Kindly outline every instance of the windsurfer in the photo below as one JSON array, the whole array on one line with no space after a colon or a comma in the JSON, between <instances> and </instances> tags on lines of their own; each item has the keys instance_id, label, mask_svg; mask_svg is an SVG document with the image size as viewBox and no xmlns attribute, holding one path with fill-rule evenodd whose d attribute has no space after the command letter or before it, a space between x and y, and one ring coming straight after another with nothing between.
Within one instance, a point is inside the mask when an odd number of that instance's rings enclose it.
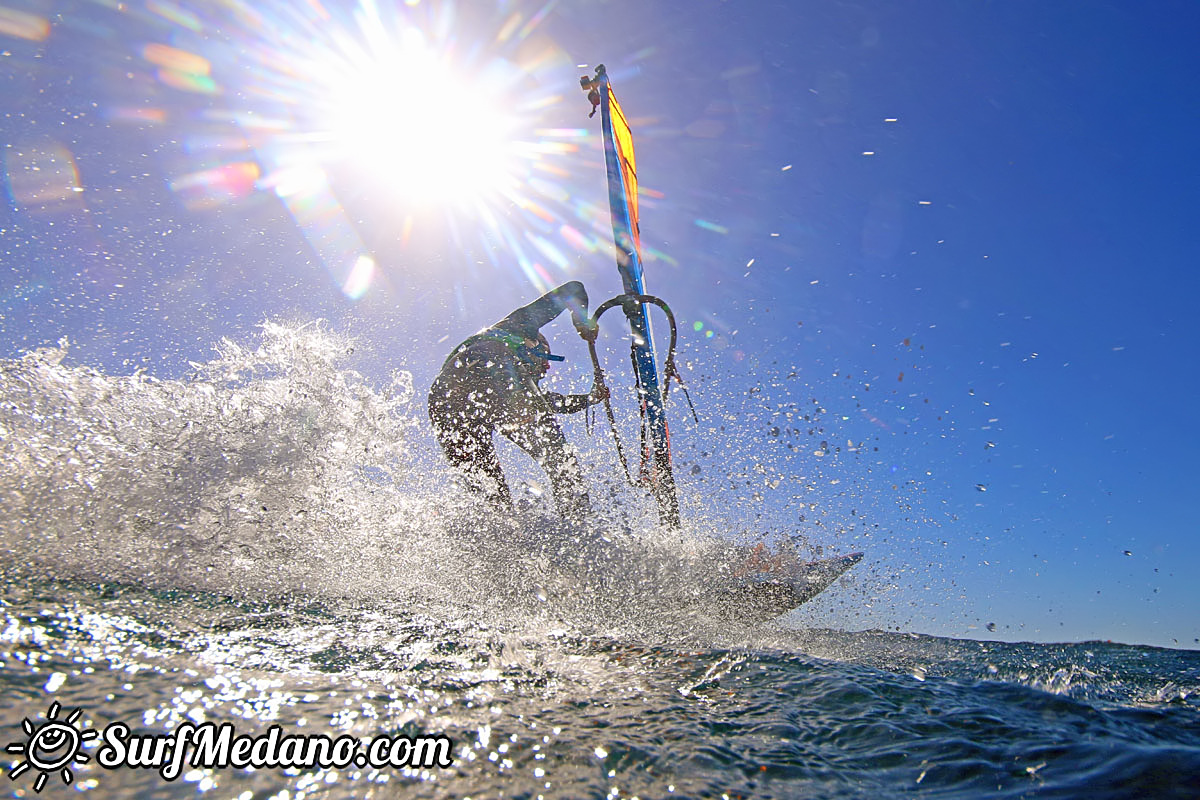
<instances>
[{"instance_id":1,"label":"windsurfer","mask_svg":"<svg viewBox=\"0 0 1200 800\"><path fill-rule=\"evenodd\" d=\"M582 521L591 510L578 458L552 415L578 412L607 398L607 389L600 383L587 394L564 395L544 390L540 384L552 361L563 361L563 357L551 354L547 339L539 330L568 309L576 329L584 339L595 340L596 324L588 318L588 297L582 282L570 281L542 296L456 346L441 368L429 391L429 414L435 435L448 460L461 474L469 488L485 497L496 508L510 512L514 505L494 445L493 434L498 431L530 455L548 475L559 514L571 521Z\"/></svg>"}]
</instances>

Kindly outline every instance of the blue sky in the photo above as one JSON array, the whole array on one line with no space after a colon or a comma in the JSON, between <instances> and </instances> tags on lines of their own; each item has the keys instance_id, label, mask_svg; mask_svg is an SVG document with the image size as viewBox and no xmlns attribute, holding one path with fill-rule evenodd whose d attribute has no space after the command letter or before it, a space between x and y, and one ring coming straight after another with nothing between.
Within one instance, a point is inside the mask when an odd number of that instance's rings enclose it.
<instances>
[{"instance_id":1,"label":"blue sky","mask_svg":"<svg viewBox=\"0 0 1200 800\"><path fill-rule=\"evenodd\" d=\"M578 277L599 301L620 291L603 243L606 211L598 128L576 83L604 61L636 133L648 288L669 301L684 325L682 351L703 424L675 419L677 460L702 468L679 481L694 510L720 503L749 525L802 534L830 550L866 549L859 586L811 611L814 623L1015 639L1104 639L1196 647L1200 540L1188 489L1197 475L1196 393L1198 160L1192 139L1200 73L1194 4L592 2L467 4L249 4L5 2L0 10L0 122L6 197L0 212L0 344L6 357L69 335L74 359L118 374L139 366L164 377L180 376L222 336L249 337L263 317L321 318L360 337L367 374L404 366L425 386L451 344L553 284ZM445 198L413 177L425 164L394 157L408 148L429 90L466 108L440 123L463 151L514 154L505 191L469 186ZM391 58L416 46L467 88L462 95L390 81ZM575 383L587 381L566 324L555 327ZM343 71L375 93L348 112ZM503 160L486 156L474 174Z\"/></svg>"}]
</instances>

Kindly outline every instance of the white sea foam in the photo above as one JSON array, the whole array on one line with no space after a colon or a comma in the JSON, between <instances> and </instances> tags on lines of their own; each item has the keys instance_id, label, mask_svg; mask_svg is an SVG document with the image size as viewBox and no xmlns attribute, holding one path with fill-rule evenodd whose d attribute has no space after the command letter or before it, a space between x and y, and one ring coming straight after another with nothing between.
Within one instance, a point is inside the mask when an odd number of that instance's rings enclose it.
<instances>
[{"instance_id":1,"label":"white sea foam","mask_svg":"<svg viewBox=\"0 0 1200 800\"><path fill-rule=\"evenodd\" d=\"M13 574L135 583L162 589L199 589L246 597L348 598L468 608L473 616L505 624L561 624L647 631L673 636L692 629L727 561L699 521L679 532L660 529L651 516L598 514L589 530L571 529L536 503L512 520L490 515L455 488L448 469L421 462L409 440L423 412L407 373L396 372L389 386L377 388L346 366L354 343L322 326L265 323L253 345L221 340L216 356L180 380L161 380L142 375L114 376L68 362L66 342L0 363L0 422L6 433L0 460L0 535Z\"/></svg>"}]
</instances>

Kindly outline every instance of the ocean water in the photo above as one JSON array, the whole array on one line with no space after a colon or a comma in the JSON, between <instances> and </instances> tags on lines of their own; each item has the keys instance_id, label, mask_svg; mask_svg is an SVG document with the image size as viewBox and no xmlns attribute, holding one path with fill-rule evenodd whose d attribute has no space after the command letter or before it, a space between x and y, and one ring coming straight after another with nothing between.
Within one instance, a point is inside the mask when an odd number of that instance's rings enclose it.
<instances>
[{"instance_id":1,"label":"ocean water","mask_svg":"<svg viewBox=\"0 0 1200 800\"><path fill-rule=\"evenodd\" d=\"M706 601L723 552L700 521L673 535L635 514L615 515L588 541L556 526L536 504L517 523L484 517L430 478L407 446L420 405L405 373L380 389L340 364L349 343L321 328L268 325L255 346L221 342L218 355L179 381L109 375L71 364L66 344L0 362L0 521L3 551L0 640L0 745L30 746L30 731L55 714L88 731L121 721L139 734L168 734L183 723L231 723L240 735L263 736L275 725L287 734L448 736L454 763L444 768L190 768L171 781L152 769L102 768L95 740L84 746L65 786L59 769L47 773L41 796L270 798L431 797L761 798L828 797L1200 797L1200 652L1098 643L1004 644L885 632L737 625ZM37 765L3 783L10 796L34 797ZM6 772L28 760L28 752L8 751Z\"/></svg>"}]
</instances>

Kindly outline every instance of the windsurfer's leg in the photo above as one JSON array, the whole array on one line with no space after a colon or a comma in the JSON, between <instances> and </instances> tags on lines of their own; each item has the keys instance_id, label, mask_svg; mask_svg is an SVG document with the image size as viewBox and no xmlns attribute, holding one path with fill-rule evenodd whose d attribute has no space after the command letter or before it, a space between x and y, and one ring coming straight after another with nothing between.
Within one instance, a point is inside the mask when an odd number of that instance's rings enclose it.
<instances>
[{"instance_id":1,"label":"windsurfer's leg","mask_svg":"<svg viewBox=\"0 0 1200 800\"><path fill-rule=\"evenodd\" d=\"M557 508L565 519L581 522L589 517L591 510L589 498L585 488L583 473L573 447L566 440L560 428L553 418L547 415L528 425L501 426L500 430L503 434L535 459L549 477Z\"/></svg>"},{"instance_id":2,"label":"windsurfer's leg","mask_svg":"<svg viewBox=\"0 0 1200 800\"><path fill-rule=\"evenodd\" d=\"M485 497L494 507L503 512L511 512L513 508L511 495L503 474L493 441L493 426L481 420L471 419L471 415L460 409L456 410L446 403L430 402L430 417L435 436L445 455L470 490Z\"/></svg>"}]
</instances>

